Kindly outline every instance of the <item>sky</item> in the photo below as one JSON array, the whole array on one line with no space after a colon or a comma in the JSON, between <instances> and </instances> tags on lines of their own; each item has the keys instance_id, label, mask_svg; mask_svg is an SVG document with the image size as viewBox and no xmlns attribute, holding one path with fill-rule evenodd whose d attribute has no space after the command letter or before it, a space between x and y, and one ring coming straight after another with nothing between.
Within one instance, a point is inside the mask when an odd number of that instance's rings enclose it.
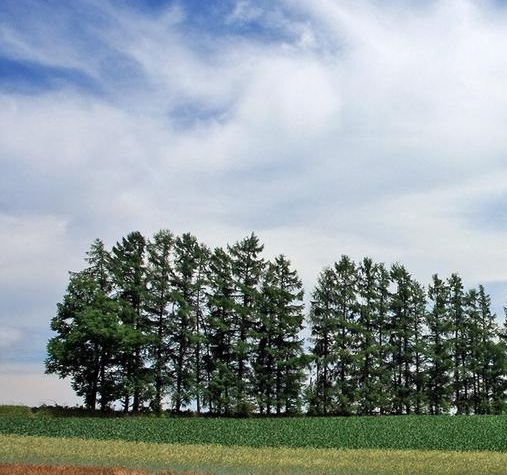
<instances>
[{"instance_id":1,"label":"sky","mask_svg":"<svg viewBox=\"0 0 507 475\"><path fill-rule=\"evenodd\" d=\"M49 325L68 283L68 272L85 268L84 256L94 238L101 238L109 246L136 229L149 237L162 228L178 234L189 231L210 247L230 245L255 231L264 245L267 259L284 252L298 271L309 295L320 271L345 254L358 261L367 256L389 265L400 261L415 278L427 285L435 272L444 278L457 271L468 288L484 284L501 324L507 288L507 4L491 0L167 0L4 0L0 1L0 330L0 403L78 405L68 381L43 374L46 343L52 335Z\"/></svg>"}]
</instances>

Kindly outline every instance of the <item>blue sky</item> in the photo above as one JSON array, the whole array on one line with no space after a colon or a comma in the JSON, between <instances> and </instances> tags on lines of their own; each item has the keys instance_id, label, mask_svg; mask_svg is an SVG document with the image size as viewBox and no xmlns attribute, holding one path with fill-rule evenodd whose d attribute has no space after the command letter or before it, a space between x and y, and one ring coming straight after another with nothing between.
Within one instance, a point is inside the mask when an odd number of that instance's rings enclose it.
<instances>
[{"instance_id":1,"label":"blue sky","mask_svg":"<svg viewBox=\"0 0 507 475\"><path fill-rule=\"evenodd\" d=\"M267 257L286 253L300 273L309 294L320 270L346 254L358 261L365 256L390 264L399 260L424 284L434 274L460 273L468 288L483 283L491 294L500 319L507 290L506 214L507 180L507 10L504 2L469 0L398 1L350 0L202 1L56 0L3 0L0 7L0 247L0 402L75 404L69 384L41 374L50 321L65 290L69 271L83 268L86 249L97 236L110 245L132 230L140 230L148 236L165 227L178 234L190 231L211 247L233 242L255 231L264 243Z\"/></svg>"}]
</instances>

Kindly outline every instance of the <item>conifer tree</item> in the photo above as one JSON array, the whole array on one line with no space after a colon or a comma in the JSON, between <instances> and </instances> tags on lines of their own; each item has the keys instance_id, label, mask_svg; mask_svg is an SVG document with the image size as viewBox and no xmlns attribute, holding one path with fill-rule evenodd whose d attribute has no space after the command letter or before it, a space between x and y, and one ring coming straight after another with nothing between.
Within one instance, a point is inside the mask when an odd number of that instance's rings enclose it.
<instances>
[{"instance_id":1,"label":"conifer tree","mask_svg":"<svg viewBox=\"0 0 507 475\"><path fill-rule=\"evenodd\" d=\"M258 328L255 336L256 344L254 367L254 392L257 396L258 406L261 413L271 414L274 408L276 414L297 412L301 405L302 381L304 377L303 368L305 364L303 344L299 334L303 327L304 314L302 301L303 295L302 284L295 270L291 269L290 261L284 256L280 255L273 262L269 262L262 280L260 299Z\"/></svg>"},{"instance_id":2,"label":"conifer tree","mask_svg":"<svg viewBox=\"0 0 507 475\"><path fill-rule=\"evenodd\" d=\"M338 325L336 305L336 277L332 268L326 268L319 275L316 286L312 294L311 306L309 316L309 321L311 332L311 340L312 344L311 351L312 365L315 371L313 380L307 392L307 399L309 408L308 412L313 415L323 415L335 413L336 408L334 394L335 372L337 357L334 347L335 342L338 337Z\"/></svg>"},{"instance_id":3,"label":"conifer tree","mask_svg":"<svg viewBox=\"0 0 507 475\"><path fill-rule=\"evenodd\" d=\"M146 366L146 356L149 338L150 324L145 312L147 294L146 289L146 278L145 257L146 245L145 238L139 231L130 233L112 248L112 267L115 286L116 296L122 308L121 317L122 322L129 331L129 337L125 339L121 358L123 369L124 411L128 412L130 405L130 398L132 395L132 412L139 412L145 401L151 398L150 372Z\"/></svg>"},{"instance_id":4,"label":"conifer tree","mask_svg":"<svg viewBox=\"0 0 507 475\"><path fill-rule=\"evenodd\" d=\"M230 256L221 248L216 248L211 255L207 278L208 283L206 300L207 304L206 321L204 326L205 330L205 344L206 348L203 362L205 370L205 401L211 413L221 415L230 415L234 412L233 393L235 374L233 356L234 324L235 316L234 285L232 275L232 264Z\"/></svg>"},{"instance_id":5,"label":"conifer tree","mask_svg":"<svg viewBox=\"0 0 507 475\"><path fill-rule=\"evenodd\" d=\"M337 334L333 349L337 359L335 392L337 400L337 412L341 415L350 415L355 405L359 361L358 350L360 337L357 323L359 308L357 297L357 275L355 263L349 257L344 255L334 266L334 270L336 286L335 291L335 299Z\"/></svg>"},{"instance_id":6,"label":"conifer tree","mask_svg":"<svg viewBox=\"0 0 507 475\"><path fill-rule=\"evenodd\" d=\"M453 362L452 380L453 394L452 402L457 414L464 414L469 413L469 409L467 401L468 397L468 363L469 343L468 338L470 330L470 321L465 311L465 295L462 280L457 274L452 274L447 281L449 292L449 300L448 304L451 329L451 339Z\"/></svg>"},{"instance_id":7,"label":"conifer tree","mask_svg":"<svg viewBox=\"0 0 507 475\"><path fill-rule=\"evenodd\" d=\"M251 393L253 349L254 345L255 330L258 326L259 318L259 303L260 299L259 290L260 281L265 267L265 262L261 255L264 246L260 243L258 238L253 232L250 236L228 247L228 251L231 262L231 274L234 292L233 297L235 318L233 322L232 347L235 371L235 391L234 396L236 413L242 415L249 414L252 410L253 398Z\"/></svg>"},{"instance_id":8,"label":"conifer tree","mask_svg":"<svg viewBox=\"0 0 507 475\"><path fill-rule=\"evenodd\" d=\"M207 253L206 249L191 234L187 233L175 239L174 246L174 259L172 273L173 299L173 308L170 315L170 336L173 347L172 352L172 365L174 376L172 391L173 409L178 413L196 397L200 407L201 347L202 301L204 281L204 269Z\"/></svg>"},{"instance_id":9,"label":"conifer tree","mask_svg":"<svg viewBox=\"0 0 507 475\"><path fill-rule=\"evenodd\" d=\"M428 333L427 338L429 359L427 373L428 382L427 391L427 397L430 414L437 414L447 413L450 409L452 391L450 373L452 369L452 350L450 346L450 335L452 328L448 310L449 288L447 284L435 274L432 278L432 283L428 289L428 296L431 303L431 308L427 313L427 323Z\"/></svg>"},{"instance_id":10,"label":"conifer tree","mask_svg":"<svg viewBox=\"0 0 507 475\"><path fill-rule=\"evenodd\" d=\"M392 410L395 414L411 413L412 377L412 365L414 353L414 335L416 327L412 310L413 286L412 277L402 264L394 264L391 269L391 277L394 287L391 296L390 306L392 318L389 328L390 334L391 358L390 365L393 401Z\"/></svg>"},{"instance_id":11,"label":"conifer tree","mask_svg":"<svg viewBox=\"0 0 507 475\"><path fill-rule=\"evenodd\" d=\"M172 379L171 362L173 349L170 338L170 324L169 311L174 298L172 282L173 268L173 254L174 238L171 232L162 229L147 243L147 261L146 278L147 286L146 309L150 325L150 333L152 337L149 346L149 356L153 371L154 393L153 400L151 404L152 408L156 414L160 414L162 410L162 400L167 393Z\"/></svg>"},{"instance_id":12,"label":"conifer tree","mask_svg":"<svg viewBox=\"0 0 507 475\"><path fill-rule=\"evenodd\" d=\"M120 307L117 301L110 297L111 282L109 254L105 250L102 241L97 239L92 243L87 260L90 266L82 272L71 273L67 291L62 302L58 304L57 314L51 321L51 329L58 334L49 340L47 348L48 355L45 364L47 373L54 373L63 378L69 376L76 394L84 398L85 407L94 410L98 401L102 410L108 409L110 404L116 399L118 389L116 350L124 344L125 332L121 327L119 319Z\"/></svg>"}]
</instances>

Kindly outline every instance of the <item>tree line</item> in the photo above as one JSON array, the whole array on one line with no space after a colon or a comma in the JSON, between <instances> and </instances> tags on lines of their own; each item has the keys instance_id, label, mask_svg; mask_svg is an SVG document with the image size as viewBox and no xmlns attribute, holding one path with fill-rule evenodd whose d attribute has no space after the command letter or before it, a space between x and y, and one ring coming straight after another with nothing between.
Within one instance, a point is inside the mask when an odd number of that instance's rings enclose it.
<instances>
[{"instance_id":1,"label":"tree line","mask_svg":"<svg viewBox=\"0 0 507 475\"><path fill-rule=\"evenodd\" d=\"M87 268L70 274L67 290L50 325L55 334L47 344L46 372L70 378L75 391L88 409L122 407L124 412L152 411L159 415L166 407L177 414L191 407L195 412L219 415L278 414L350 415L355 414L479 414L504 413L507 407L507 335L496 324L490 300L482 286L467 291L457 273L444 280L435 275L425 288L400 263L387 267L366 257L358 264L346 256L321 272L305 313L302 282L288 258L282 254L269 261L263 257L263 247L255 233L233 244L211 250L189 233L178 236L163 229L147 240L139 231L128 234L108 250L100 239L94 241L86 255ZM302 338L306 327L309 338Z\"/></svg>"}]
</instances>

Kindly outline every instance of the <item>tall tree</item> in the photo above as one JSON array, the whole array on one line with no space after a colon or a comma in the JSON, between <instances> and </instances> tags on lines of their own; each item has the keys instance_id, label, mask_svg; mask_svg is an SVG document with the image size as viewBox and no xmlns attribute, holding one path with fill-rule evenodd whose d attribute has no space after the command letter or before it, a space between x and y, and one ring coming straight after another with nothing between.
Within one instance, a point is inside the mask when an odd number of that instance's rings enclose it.
<instances>
[{"instance_id":1,"label":"tall tree","mask_svg":"<svg viewBox=\"0 0 507 475\"><path fill-rule=\"evenodd\" d=\"M333 344L338 337L338 326L336 306L336 277L332 268L326 268L319 275L312 297L309 318L309 323L311 331L311 348L312 364L315 370L314 379L307 391L309 413L315 415L325 415L335 412L334 390L335 372L337 357Z\"/></svg>"},{"instance_id":2,"label":"tall tree","mask_svg":"<svg viewBox=\"0 0 507 475\"><path fill-rule=\"evenodd\" d=\"M360 364L358 353L360 338L360 329L357 324L359 307L357 299L357 272L355 263L347 256L343 255L338 263L334 263L334 270L336 287L335 294L335 300L337 331L337 337L334 342L333 349L337 359L335 392L337 400L337 412L342 415L348 415L352 413L357 397L356 391L358 382L357 380L358 368Z\"/></svg>"},{"instance_id":3,"label":"tall tree","mask_svg":"<svg viewBox=\"0 0 507 475\"><path fill-rule=\"evenodd\" d=\"M427 396L430 414L437 414L447 413L450 409L452 388L450 374L452 367L452 351L449 337L452 330L452 325L449 318L448 306L449 296L449 286L435 274L432 278L432 283L428 289L428 294L431 304L431 308L427 314L427 321L428 333L427 337L429 360L427 375L428 379Z\"/></svg>"},{"instance_id":4,"label":"tall tree","mask_svg":"<svg viewBox=\"0 0 507 475\"><path fill-rule=\"evenodd\" d=\"M505 356L500 353L501 346L497 339L498 329L494 315L491 311L490 297L486 293L483 286L479 285L478 289L471 289L466 296L471 321L469 339L472 344L471 353L471 363L470 367L472 382L472 401L474 413L479 414L490 414L502 407L499 402L505 389L505 383L502 376L505 366Z\"/></svg>"},{"instance_id":5,"label":"tall tree","mask_svg":"<svg viewBox=\"0 0 507 475\"><path fill-rule=\"evenodd\" d=\"M124 371L124 411L128 412L130 405L130 398L132 395L132 412L138 412L146 399L150 398L149 371L146 365L146 356L149 340L150 323L144 311L146 304L146 273L145 260L146 242L144 237L139 231L130 233L112 248L112 266L117 297L122 307L121 319L123 324L130 329L130 339L126 343L122 359L122 363Z\"/></svg>"},{"instance_id":6,"label":"tall tree","mask_svg":"<svg viewBox=\"0 0 507 475\"><path fill-rule=\"evenodd\" d=\"M413 281L411 276L402 264L394 264L391 269L391 277L394 288L391 295L391 324L389 328L390 333L391 357L390 367L392 378L393 412L399 414L411 412L411 398L413 391L412 382L412 372L413 358L415 350L414 346L415 333L419 328L414 322L414 315L412 306L413 298Z\"/></svg>"},{"instance_id":7,"label":"tall tree","mask_svg":"<svg viewBox=\"0 0 507 475\"><path fill-rule=\"evenodd\" d=\"M176 239L174 243L173 286L173 300L174 304L171 316L171 339L174 346L173 353L174 382L172 390L173 408L178 413L195 398L200 409L201 347L202 301L207 251L192 234L186 233Z\"/></svg>"},{"instance_id":8,"label":"tall tree","mask_svg":"<svg viewBox=\"0 0 507 475\"><path fill-rule=\"evenodd\" d=\"M359 414L369 415L379 411L384 412L387 405L386 397L389 384L386 380L386 367L389 334L387 330L390 280L389 274L383 264L375 264L371 258L364 258L357 270L358 274L357 289L359 308L358 316L359 334L358 363L358 385L357 389L358 409Z\"/></svg>"},{"instance_id":9,"label":"tall tree","mask_svg":"<svg viewBox=\"0 0 507 475\"><path fill-rule=\"evenodd\" d=\"M259 313L259 320L256 335L256 358L254 362L254 391L256 395L260 412L270 414L274 408L276 414L297 412L301 406L302 383L304 376L303 368L305 363L303 344L299 334L302 330L304 317L302 300L303 296L302 283L295 270L291 269L291 262L283 255L279 255L273 262L269 262L262 280Z\"/></svg>"},{"instance_id":10,"label":"tall tree","mask_svg":"<svg viewBox=\"0 0 507 475\"><path fill-rule=\"evenodd\" d=\"M468 375L469 345L470 321L465 310L465 296L463 282L459 275L454 273L448 278L447 283L449 290L449 299L448 306L451 329L451 346L453 361L452 379L453 395L453 404L456 409L456 414L465 414L469 413L468 398Z\"/></svg>"},{"instance_id":11,"label":"tall tree","mask_svg":"<svg viewBox=\"0 0 507 475\"><path fill-rule=\"evenodd\" d=\"M62 377L71 377L73 390L82 397L87 408L94 410L98 400L102 410L106 410L117 397L118 386L116 366L116 351L122 347L127 336L120 325L119 317L120 307L117 301L111 298L111 278L109 270L109 256L101 240L95 240L91 247L87 259L90 266L83 271L71 274L67 291L62 302L58 304L57 314L51 321L51 329L58 334L49 340L47 348L48 355L45 363L47 373L55 373Z\"/></svg>"},{"instance_id":12,"label":"tall tree","mask_svg":"<svg viewBox=\"0 0 507 475\"><path fill-rule=\"evenodd\" d=\"M173 268L173 254L174 238L172 233L167 230L160 230L147 245L147 257L146 280L147 293L146 300L146 310L150 325L150 333L152 337L149 347L149 355L153 372L154 388L154 396L151 406L156 414L160 414L162 410L162 401L167 392L173 375L170 364L173 349L171 344L169 311L174 298L172 282Z\"/></svg>"},{"instance_id":13,"label":"tall tree","mask_svg":"<svg viewBox=\"0 0 507 475\"><path fill-rule=\"evenodd\" d=\"M206 348L203 362L205 370L205 399L210 412L215 414L230 415L234 412L233 391L236 371L234 367L233 354L233 336L235 315L234 286L232 275L232 264L230 256L221 248L216 248L211 255L208 270L207 281L208 283L206 301L207 310L204 328L205 332L205 344Z\"/></svg>"},{"instance_id":14,"label":"tall tree","mask_svg":"<svg viewBox=\"0 0 507 475\"><path fill-rule=\"evenodd\" d=\"M252 411L253 398L251 392L252 370L252 353L254 342L254 330L258 327L259 315L259 303L260 299L259 290L260 280L265 267L265 262L261 255L264 247L253 232L250 236L228 247L228 251L231 261L231 273L234 291L233 295L235 319L233 323L233 334L232 349L236 366L235 391L235 412L239 414L246 414Z\"/></svg>"}]
</instances>

